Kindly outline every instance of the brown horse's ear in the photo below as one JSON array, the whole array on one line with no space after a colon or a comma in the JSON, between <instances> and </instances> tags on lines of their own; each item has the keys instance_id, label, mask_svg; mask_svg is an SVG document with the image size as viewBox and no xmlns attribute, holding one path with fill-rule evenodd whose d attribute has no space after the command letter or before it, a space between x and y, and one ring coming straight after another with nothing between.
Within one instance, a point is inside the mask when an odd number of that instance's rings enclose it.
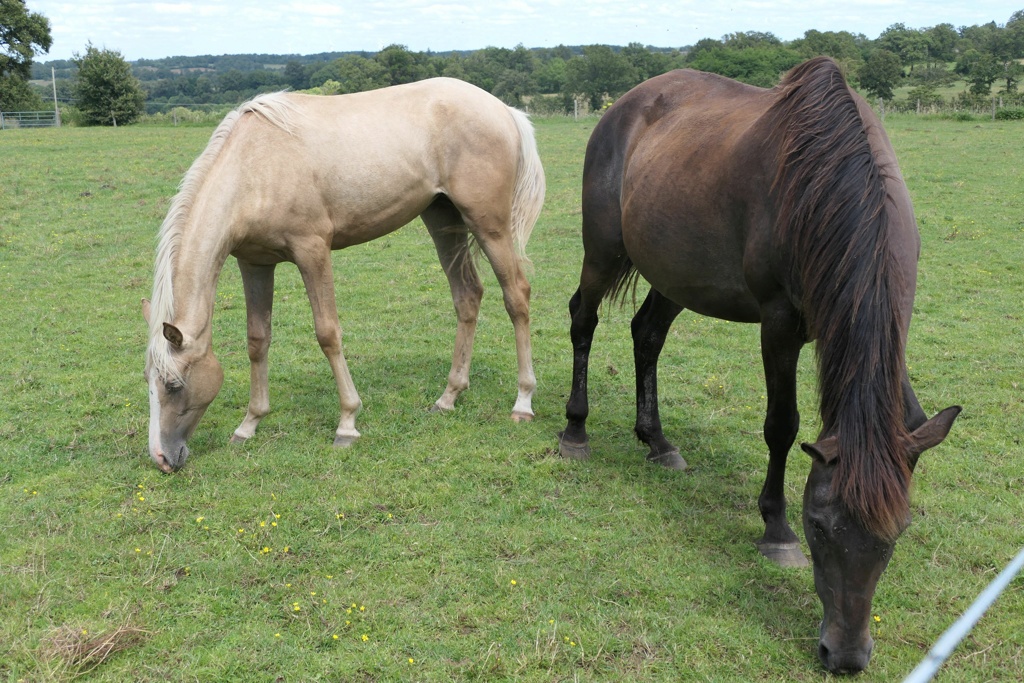
<instances>
[{"instance_id":1,"label":"brown horse's ear","mask_svg":"<svg viewBox=\"0 0 1024 683\"><path fill-rule=\"evenodd\" d=\"M142 313L145 321L148 325L150 322L150 314L151 308L150 301L144 298L143 297L142 302Z\"/></svg>"},{"instance_id":2,"label":"brown horse's ear","mask_svg":"<svg viewBox=\"0 0 1024 683\"><path fill-rule=\"evenodd\" d=\"M164 323L163 328L163 335L167 341L175 347L180 349L183 345L184 339L182 332L176 327L169 323Z\"/></svg>"},{"instance_id":3,"label":"brown horse's ear","mask_svg":"<svg viewBox=\"0 0 1024 683\"><path fill-rule=\"evenodd\" d=\"M909 463L912 471L915 468L920 454L942 442L948 434L954 421L962 410L961 406L952 406L942 411L919 427L910 435L910 442Z\"/></svg>"},{"instance_id":4,"label":"brown horse's ear","mask_svg":"<svg viewBox=\"0 0 1024 683\"><path fill-rule=\"evenodd\" d=\"M801 448L809 455L813 458L827 465L831 464L836 458L838 453L837 444L837 437L831 436L812 444L802 443Z\"/></svg>"}]
</instances>

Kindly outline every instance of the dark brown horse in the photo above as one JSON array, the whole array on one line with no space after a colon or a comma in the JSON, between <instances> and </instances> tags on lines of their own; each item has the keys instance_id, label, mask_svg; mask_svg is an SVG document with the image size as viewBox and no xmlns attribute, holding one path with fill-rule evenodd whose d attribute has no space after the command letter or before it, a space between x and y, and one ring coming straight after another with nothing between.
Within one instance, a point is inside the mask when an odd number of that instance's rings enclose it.
<instances>
[{"instance_id":1,"label":"dark brown horse","mask_svg":"<svg viewBox=\"0 0 1024 683\"><path fill-rule=\"evenodd\" d=\"M914 296L920 242L911 203L889 141L870 107L848 88L835 62L819 57L794 68L775 89L764 90L698 71L676 71L651 79L622 97L602 118L588 143L583 178L583 240L585 251L579 288L570 301L574 370L565 431L560 435L560 453L571 458L589 457L587 378L588 357L602 299L626 294L637 271L653 286L632 322L637 390L636 436L651 448L647 459L675 469L687 467L678 450L664 436L658 412L656 364L672 321L684 309L728 320L761 324L761 348L768 391L764 434L770 453L767 476L758 501L766 531L757 545L763 555L784 566L807 565L797 537L786 521L783 485L787 455L798 431L795 370L802 345L816 341L822 428L818 442L802 446L813 460L804 495L803 526L813 561L816 590L824 606L818 653L823 665L835 672L857 672L867 665L873 645L868 629L872 596L897 539L910 521L907 489L919 454L943 441L960 409L952 406L928 421L910 386L903 356Z\"/></svg>"}]
</instances>

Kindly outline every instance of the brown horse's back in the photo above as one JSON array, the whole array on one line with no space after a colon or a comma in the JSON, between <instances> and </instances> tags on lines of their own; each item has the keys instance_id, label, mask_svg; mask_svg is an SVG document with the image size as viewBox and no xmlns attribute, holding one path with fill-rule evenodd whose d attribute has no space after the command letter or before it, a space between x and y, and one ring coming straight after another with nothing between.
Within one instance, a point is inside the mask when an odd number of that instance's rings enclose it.
<instances>
[{"instance_id":1,"label":"brown horse's back","mask_svg":"<svg viewBox=\"0 0 1024 683\"><path fill-rule=\"evenodd\" d=\"M751 239L760 240L768 225L762 206L773 177L763 160L763 137L758 130L758 121L774 101L773 92L702 72L680 69L652 79L632 90L602 119L587 151L584 194L584 233L595 232L609 239L618 232L632 264L658 290L677 303L699 313L741 322L759 321L758 301L748 281L744 260Z\"/></svg>"}]
</instances>

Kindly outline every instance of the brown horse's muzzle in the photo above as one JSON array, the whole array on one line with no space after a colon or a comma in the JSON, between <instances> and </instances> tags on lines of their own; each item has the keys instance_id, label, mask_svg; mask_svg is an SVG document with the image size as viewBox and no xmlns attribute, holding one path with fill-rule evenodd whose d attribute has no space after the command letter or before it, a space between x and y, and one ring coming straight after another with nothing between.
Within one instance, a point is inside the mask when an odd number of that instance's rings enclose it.
<instances>
[{"instance_id":1,"label":"brown horse's muzzle","mask_svg":"<svg viewBox=\"0 0 1024 683\"><path fill-rule=\"evenodd\" d=\"M820 632L818 651L819 658L824 667L834 674L851 674L858 673L868 667L874 643L867 630L858 638L850 638L845 636L837 638L833 637L829 628L822 622Z\"/></svg>"}]
</instances>

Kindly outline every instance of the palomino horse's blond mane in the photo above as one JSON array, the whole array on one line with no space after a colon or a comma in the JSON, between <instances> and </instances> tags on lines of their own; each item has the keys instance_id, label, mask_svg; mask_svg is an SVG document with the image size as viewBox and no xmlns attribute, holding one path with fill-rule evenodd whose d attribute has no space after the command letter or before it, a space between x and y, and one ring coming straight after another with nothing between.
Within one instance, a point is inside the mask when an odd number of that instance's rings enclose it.
<instances>
[{"instance_id":1,"label":"palomino horse's blond mane","mask_svg":"<svg viewBox=\"0 0 1024 683\"><path fill-rule=\"evenodd\" d=\"M159 231L154 273L154 285L152 293L148 353L154 369L166 381L181 382L181 372L171 358L169 346L162 336L163 322L174 320L174 304L172 274L185 225L196 197L209 171L238 121L247 113L258 114L277 127L290 133L295 112L294 105L278 92L259 96L243 104L228 114L215 130L202 154L195 160L183 178Z\"/></svg>"}]
</instances>

